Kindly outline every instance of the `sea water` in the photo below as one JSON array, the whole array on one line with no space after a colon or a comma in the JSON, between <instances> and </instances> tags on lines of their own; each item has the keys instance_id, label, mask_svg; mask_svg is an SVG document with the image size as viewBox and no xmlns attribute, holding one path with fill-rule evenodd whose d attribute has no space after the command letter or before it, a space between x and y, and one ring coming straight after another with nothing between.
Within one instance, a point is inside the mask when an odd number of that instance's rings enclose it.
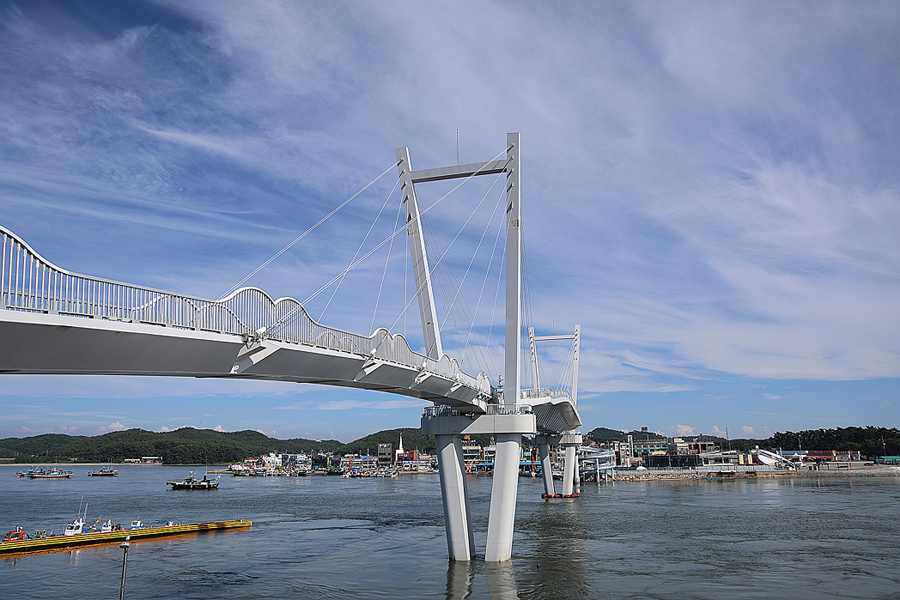
<instances>
[{"instance_id":1,"label":"sea water","mask_svg":"<svg viewBox=\"0 0 900 600\"><path fill-rule=\"evenodd\" d=\"M242 518L254 522L250 530L207 533L131 543L127 558L125 598L324 598L505 598L729 598L900 598L900 477L766 480L602 483L582 485L580 499L541 500L542 481L520 478L512 560L502 564L448 562L438 475L356 479L333 477L222 477L218 491L171 491L165 481L186 476L191 468L159 466L119 466L119 477L87 477L88 467L77 467L69 480L26 480L11 477L21 467L1 466L0 471L0 528L44 529L58 533L87 505L87 523L109 519L126 527L135 518L152 525L171 520L187 523ZM116 598L119 592L124 550L115 545L0 559L0 598ZM477 552L484 552L491 478L473 475L468 481Z\"/></svg>"}]
</instances>

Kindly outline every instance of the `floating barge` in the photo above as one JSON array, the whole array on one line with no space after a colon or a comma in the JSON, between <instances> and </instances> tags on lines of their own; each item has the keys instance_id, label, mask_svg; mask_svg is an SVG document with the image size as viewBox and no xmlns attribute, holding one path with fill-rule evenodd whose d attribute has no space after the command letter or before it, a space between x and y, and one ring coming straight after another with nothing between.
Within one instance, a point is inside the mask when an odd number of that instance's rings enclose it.
<instances>
[{"instance_id":1,"label":"floating barge","mask_svg":"<svg viewBox=\"0 0 900 600\"><path fill-rule=\"evenodd\" d=\"M130 537L130 541L138 541L151 538L155 538L202 532L234 529L251 527L251 521L239 519L192 524L151 527L145 527L138 529L125 529L103 533L98 532L81 534L70 536L55 536L24 540L4 542L0 543L0 555L40 552L71 549L90 545L120 543Z\"/></svg>"}]
</instances>

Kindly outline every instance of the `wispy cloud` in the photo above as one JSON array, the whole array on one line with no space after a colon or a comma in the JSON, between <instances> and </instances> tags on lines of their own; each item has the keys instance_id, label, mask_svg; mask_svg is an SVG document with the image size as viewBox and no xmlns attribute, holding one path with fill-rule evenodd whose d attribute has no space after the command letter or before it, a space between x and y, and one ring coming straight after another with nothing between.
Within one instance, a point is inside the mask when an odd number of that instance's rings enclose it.
<instances>
[{"instance_id":1,"label":"wispy cloud","mask_svg":"<svg viewBox=\"0 0 900 600\"><path fill-rule=\"evenodd\" d=\"M0 210L3 222L48 258L71 270L215 298L394 161L394 147L409 146L417 169L454 163L458 128L462 163L487 159L502 149L507 131L521 131L523 143L523 227L526 233L529 305L538 335L582 325L580 390L585 412L610 414L603 402L610 394L634 394L659 407L700 397L714 386L723 406L746 393L747 382L825 382L889 380L894 393L900 376L900 182L900 122L894 109L900 16L893 4L639 4L622 7L477 3L408 6L275 3L249 9L242 2L159 2L134 19L124 8L98 28L89 7L19 5L0 9ZM228 405L251 396L270 415L383 408L417 410L423 403L390 397L339 397L318 387L274 383L3 376L0 397L38 408L129 398L130 410L104 410L104 420L71 423L81 431L152 417L136 408L159 398ZM275 296L305 297L345 267L394 183L389 177L251 281ZM402 242L353 271L325 313L328 324L367 334L387 263L376 326L396 321L416 347L422 343L415 308L399 320L411 293ZM499 375L501 314L493 304L499 272L477 261L462 291L470 303L487 279L477 329L486 333L493 314L493 339L466 354L455 344L467 335L447 330L447 347L471 371ZM431 216L445 246L487 187L473 182ZM793 423L807 417L776 410L784 389L757 394L756 432L770 419ZM565 379L568 348L541 349L545 384ZM464 271L473 248L459 242L446 260ZM0 420L37 428L24 409L0 413ZM708 408L683 417L703 431L713 428ZM882 385L883 413L869 416L900 424ZM829 398L816 406L837 418L840 401ZM331 291L312 302L311 313L320 314ZM389 218L375 233L380 241L393 227ZM419 191L426 200L440 194L424 184ZM198 417L170 408L186 424ZM91 416L63 406L67 418ZM338 426L322 423L319 437Z\"/></svg>"}]
</instances>

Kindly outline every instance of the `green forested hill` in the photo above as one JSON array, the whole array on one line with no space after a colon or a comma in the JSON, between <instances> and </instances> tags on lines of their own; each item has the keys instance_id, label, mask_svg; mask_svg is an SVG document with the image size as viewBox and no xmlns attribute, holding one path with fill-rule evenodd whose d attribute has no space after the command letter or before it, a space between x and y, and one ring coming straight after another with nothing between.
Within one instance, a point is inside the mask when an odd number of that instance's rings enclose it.
<instances>
[{"instance_id":1,"label":"green forested hill","mask_svg":"<svg viewBox=\"0 0 900 600\"><path fill-rule=\"evenodd\" d=\"M125 459L146 456L161 456L165 464L217 464L233 462L271 452L299 453L336 452L341 454L377 452L378 443L393 443L396 450L401 433L405 450L418 449L427 452L435 452L434 438L422 436L418 428L400 428L378 432L347 444L335 440L275 439L255 431L220 432L209 429L182 428L174 431L159 433L133 429L89 437L58 434L46 434L23 438L0 439L0 458L14 458L17 463L98 462L121 462ZM756 445L768 449L849 450L859 451L865 456L900 455L900 429L868 426L777 433L767 440L730 440L731 448L746 451ZM620 431L599 427L586 434L596 441L625 441L627 434ZM483 445L489 444L490 436L476 436L474 442ZM643 439L644 433L633 431L634 439ZM651 439L661 437L651 433Z\"/></svg>"},{"instance_id":2,"label":"green forested hill","mask_svg":"<svg viewBox=\"0 0 900 600\"><path fill-rule=\"evenodd\" d=\"M302 439L277 440L254 431L244 431L227 433L206 429L183 428L170 432L158 433L134 429L90 437L50 434L25 438L12 438L0 439L0 457L15 457L17 462L64 462L72 460L79 462L121 462L127 458L139 458L143 456L161 456L166 464L212 464L239 461L245 458L271 452L300 452L335 451L344 444L336 440L321 441Z\"/></svg>"},{"instance_id":3,"label":"green forested hill","mask_svg":"<svg viewBox=\"0 0 900 600\"><path fill-rule=\"evenodd\" d=\"M635 430L627 433L619 430L615 430L604 427L598 427L583 435L597 442L612 442L616 441L623 442L627 441L627 436L631 435L634 440L643 440L647 439L654 440L666 438L654 432L642 432Z\"/></svg>"}]
</instances>

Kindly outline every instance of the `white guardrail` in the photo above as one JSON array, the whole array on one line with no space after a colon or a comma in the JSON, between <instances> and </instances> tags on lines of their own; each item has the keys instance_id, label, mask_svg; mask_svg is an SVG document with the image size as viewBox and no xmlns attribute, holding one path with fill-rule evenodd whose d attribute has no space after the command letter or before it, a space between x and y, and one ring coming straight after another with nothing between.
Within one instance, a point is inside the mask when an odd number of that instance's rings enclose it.
<instances>
[{"instance_id":1,"label":"white guardrail","mask_svg":"<svg viewBox=\"0 0 900 600\"><path fill-rule=\"evenodd\" d=\"M508 415L529 414L533 413L532 406L527 404L518 404L510 406L490 403L485 406L484 412L477 415ZM457 408L447 405L438 404L430 407L425 407L423 416L427 418L437 417L458 416L473 416L472 414L459 411Z\"/></svg>"},{"instance_id":2,"label":"white guardrail","mask_svg":"<svg viewBox=\"0 0 900 600\"><path fill-rule=\"evenodd\" d=\"M445 355L438 361L412 351L404 337L379 328L372 336L364 336L321 325L313 321L301 304L293 298L274 300L262 290L251 287L243 288L220 300L208 300L69 272L54 265L40 256L15 234L0 225L0 309L6 309L121 321L214 332L242 336L245 340L263 335L266 339L313 346L372 357L420 369L458 381L489 396L491 392L490 383L484 375L474 377L462 372L457 361Z\"/></svg>"}]
</instances>

